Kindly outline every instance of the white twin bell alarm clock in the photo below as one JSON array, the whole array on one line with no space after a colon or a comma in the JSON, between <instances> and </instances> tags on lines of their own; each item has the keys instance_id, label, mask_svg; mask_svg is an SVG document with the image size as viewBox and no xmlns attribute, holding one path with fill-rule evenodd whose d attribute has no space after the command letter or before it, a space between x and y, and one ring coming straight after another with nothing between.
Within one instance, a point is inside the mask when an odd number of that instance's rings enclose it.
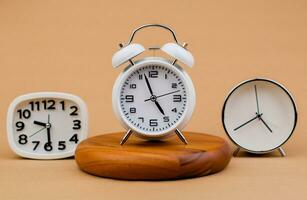
<instances>
[{"instance_id":1,"label":"white twin bell alarm clock","mask_svg":"<svg viewBox=\"0 0 307 200\"><path fill-rule=\"evenodd\" d=\"M129 63L117 79L113 88L113 108L116 115L123 126L127 131L120 144L124 144L132 133L141 138L152 140L156 140L164 138L175 132L182 142L187 144L187 141L181 132L190 119L194 110L195 104L195 92L193 84L188 74L176 63L178 61L187 66L192 67L194 63L194 59L191 53L185 49L186 44L179 43L173 30L166 26L158 24L148 24L137 28L132 33L129 40L126 44L120 44L121 49L113 55L112 62L113 67L116 68L125 63ZM136 33L141 30L150 27L156 27L168 30L172 35L175 43L168 43L158 48L173 58L173 60L160 57L148 57L137 60L131 60L147 50L141 44L133 43L132 42Z\"/></svg>"}]
</instances>

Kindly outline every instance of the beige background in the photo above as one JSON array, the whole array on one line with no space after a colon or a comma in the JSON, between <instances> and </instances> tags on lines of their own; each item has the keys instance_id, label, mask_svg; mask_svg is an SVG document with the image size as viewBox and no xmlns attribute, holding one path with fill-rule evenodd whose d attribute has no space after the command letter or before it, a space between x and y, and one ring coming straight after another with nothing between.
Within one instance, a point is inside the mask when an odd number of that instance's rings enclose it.
<instances>
[{"instance_id":1,"label":"beige background","mask_svg":"<svg viewBox=\"0 0 307 200\"><path fill-rule=\"evenodd\" d=\"M306 133L307 109L307 53L307 1L247 1L243 0L221 1L167 1L163 0L147 1L67 1L10 1L0 0L0 7L0 186L0 199L169 199L291 199L303 199L307 197L307 137ZM161 182L132 182L112 180L94 177L81 172L72 159L49 161L37 161L21 159L14 155L7 144L6 131L6 113L9 103L17 96L27 92L46 91L61 91L77 94L85 100L88 106L90 117L90 135L122 130L114 116L111 107L111 91L115 79L122 69L111 69L111 55L118 50L118 42L125 42L133 29L141 24L153 22L167 24L176 30L180 41L188 42L196 60L196 66L188 71L194 82L197 94L197 103L196 112L186 130L200 131L226 137L221 124L221 109L225 96L234 85L243 80L259 76L271 78L284 84L293 94L297 102L299 118L297 128L292 138L285 146L288 157L280 158L276 153L269 156L258 157L244 155L233 159L227 169L218 174L206 177L188 180ZM164 32L153 30L137 35L137 41L147 44L162 44L171 38Z\"/></svg>"}]
</instances>

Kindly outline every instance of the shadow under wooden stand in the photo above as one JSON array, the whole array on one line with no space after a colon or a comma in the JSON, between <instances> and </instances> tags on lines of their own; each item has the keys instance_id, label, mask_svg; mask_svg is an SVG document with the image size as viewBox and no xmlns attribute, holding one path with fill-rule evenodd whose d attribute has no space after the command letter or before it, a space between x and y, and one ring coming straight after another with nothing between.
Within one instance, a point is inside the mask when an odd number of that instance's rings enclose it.
<instances>
[{"instance_id":1,"label":"shadow under wooden stand","mask_svg":"<svg viewBox=\"0 0 307 200\"><path fill-rule=\"evenodd\" d=\"M121 146L119 143L124 133L121 132L117 133L106 134L86 139L78 145L75 156L77 163L81 170L93 175L109 178L129 180L167 180L188 178L204 176L218 172L224 169L231 160L232 152L227 142L222 138L206 134L186 132L184 134L189 142L186 146L176 137L171 137L163 141L146 141L133 136L128 141L125 145Z\"/></svg>"}]
</instances>

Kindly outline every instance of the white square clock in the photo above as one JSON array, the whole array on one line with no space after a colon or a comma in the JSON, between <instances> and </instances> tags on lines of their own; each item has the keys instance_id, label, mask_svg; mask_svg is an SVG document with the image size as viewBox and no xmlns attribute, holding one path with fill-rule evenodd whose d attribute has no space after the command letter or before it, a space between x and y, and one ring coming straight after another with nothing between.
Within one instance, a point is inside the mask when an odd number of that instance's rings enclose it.
<instances>
[{"instance_id":1,"label":"white square clock","mask_svg":"<svg viewBox=\"0 0 307 200\"><path fill-rule=\"evenodd\" d=\"M78 143L87 137L88 123L88 115L86 105L82 99L74 95L65 93L53 92L37 92L23 95L15 98L9 107L7 117L7 131L9 144L12 150L21 157L36 159L58 159L73 156Z\"/></svg>"}]
</instances>

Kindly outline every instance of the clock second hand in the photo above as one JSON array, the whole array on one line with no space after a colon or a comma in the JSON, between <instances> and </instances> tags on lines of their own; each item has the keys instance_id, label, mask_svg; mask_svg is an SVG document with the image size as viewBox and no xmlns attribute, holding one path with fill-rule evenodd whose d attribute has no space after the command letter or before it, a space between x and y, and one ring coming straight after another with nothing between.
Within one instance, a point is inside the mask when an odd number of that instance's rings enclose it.
<instances>
[{"instance_id":1,"label":"clock second hand","mask_svg":"<svg viewBox=\"0 0 307 200\"><path fill-rule=\"evenodd\" d=\"M171 92L160 95L156 96L156 98L158 98L169 95L175 93L179 92L181 90L178 90ZM144 100L145 102L151 100L151 98L146 99Z\"/></svg>"},{"instance_id":2,"label":"clock second hand","mask_svg":"<svg viewBox=\"0 0 307 200\"><path fill-rule=\"evenodd\" d=\"M33 123L40 126L42 126L44 127L40 129L28 137L31 137L35 135L48 127L45 126L48 124L38 121L35 120Z\"/></svg>"},{"instance_id":3,"label":"clock second hand","mask_svg":"<svg viewBox=\"0 0 307 200\"><path fill-rule=\"evenodd\" d=\"M48 121L49 122L45 123L38 121L35 120L33 123L40 126L42 126L44 127L40 129L28 137L32 137L38 133L44 130L45 129L47 129L47 130L48 143L50 140L50 130L48 130L49 129L51 128L50 120L50 116L48 113Z\"/></svg>"},{"instance_id":4,"label":"clock second hand","mask_svg":"<svg viewBox=\"0 0 307 200\"><path fill-rule=\"evenodd\" d=\"M35 135L45 129L47 128L45 127L44 127L40 129L28 137L31 137Z\"/></svg>"}]
</instances>

